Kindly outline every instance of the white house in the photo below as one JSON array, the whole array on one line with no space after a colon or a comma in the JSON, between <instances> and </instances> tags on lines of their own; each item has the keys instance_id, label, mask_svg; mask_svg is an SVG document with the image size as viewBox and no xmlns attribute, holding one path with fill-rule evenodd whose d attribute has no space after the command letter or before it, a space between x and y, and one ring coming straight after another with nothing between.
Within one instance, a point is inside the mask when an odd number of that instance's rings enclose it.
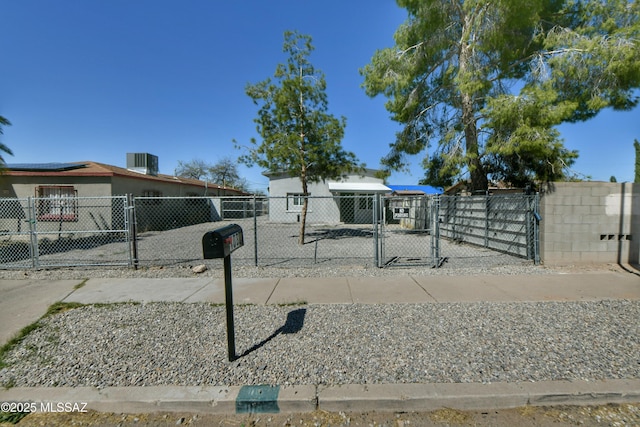
<instances>
[{"instance_id":1,"label":"white house","mask_svg":"<svg viewBox=\"0 0 640 427\"><path fill-rule=\"evenodd\" d=\"M390 188L383 184L383 180L375 176L377 171L372 169L366 169L360 173L349 174L341 180L329 180L322 182L309 184L308 189L309 202L307 214L307 222L332 224L339 223L371 223L373 219L373 195L378 194L386 194L391 192ZM299 222L304 199L301 182L298 177L292 177L285 173L279 173L263 172L269 179L269 220L275 222Z\"/></svg>"}]
</instances>

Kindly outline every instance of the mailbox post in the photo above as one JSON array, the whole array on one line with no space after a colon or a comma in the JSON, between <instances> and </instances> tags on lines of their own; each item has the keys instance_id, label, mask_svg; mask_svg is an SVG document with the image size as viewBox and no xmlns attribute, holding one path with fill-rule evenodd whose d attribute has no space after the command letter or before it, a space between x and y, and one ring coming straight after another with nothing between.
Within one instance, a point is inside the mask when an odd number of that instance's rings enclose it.
<instances>
[{"instance_id":1,"label":"mailbox post","mask_svg":"<svg viewBox=\"0 0 640 427\"><path fill-rule=\"evenodd\" d=\"M229 361L233 361L236 359L233 309L232 284L231 263L230 253L243 246L243 232L240 226L233 224L205 233L202 239L203 251L204 259L209 259L224 258L225 300L227 323L228 353Z\"/></svg>"}]
</instances>

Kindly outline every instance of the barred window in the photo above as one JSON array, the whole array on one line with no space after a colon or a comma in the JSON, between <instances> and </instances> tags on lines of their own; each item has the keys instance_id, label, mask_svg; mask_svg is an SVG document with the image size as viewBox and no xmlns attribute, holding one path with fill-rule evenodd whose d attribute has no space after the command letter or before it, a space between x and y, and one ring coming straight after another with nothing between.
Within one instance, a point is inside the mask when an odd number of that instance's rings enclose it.
<instances>
[{"instance_id":1,"label":"barred window","mask_svg":"<svg viewBox=\"0 0 640 427\"><path fill-rule=\"evenodd\" d=\"M36 190L37 196L37 218L41 221L77 221L78 217L77 196L77 190L72 186L38 186Z\"/></svg>"}]
</instances>

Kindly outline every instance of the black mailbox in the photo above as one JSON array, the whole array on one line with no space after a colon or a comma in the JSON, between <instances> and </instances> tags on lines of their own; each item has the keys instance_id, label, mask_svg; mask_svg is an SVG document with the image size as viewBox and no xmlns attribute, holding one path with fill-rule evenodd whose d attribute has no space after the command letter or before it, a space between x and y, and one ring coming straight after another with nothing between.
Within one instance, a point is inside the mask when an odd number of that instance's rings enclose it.
<instances>
[{"instance_id":1,"label":"black mailbox","mask_svg":"<svg viewBox=\"0 0 640 427\"><path fill-rule=\"evenodd\" d=\"M236 224L231 224L224 227L205 233L202 240L204 259L224 258L228 256L237 249L244 245L242 227Z\"/></svg>"}]
</instances>

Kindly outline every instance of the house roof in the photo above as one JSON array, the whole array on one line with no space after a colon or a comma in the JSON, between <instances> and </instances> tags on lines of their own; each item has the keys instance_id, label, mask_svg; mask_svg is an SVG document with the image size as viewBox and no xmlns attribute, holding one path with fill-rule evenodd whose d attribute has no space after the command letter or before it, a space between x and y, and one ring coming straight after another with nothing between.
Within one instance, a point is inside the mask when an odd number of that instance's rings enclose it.
<instances>
[{"instance_id":1,"label":"house roof","mask_svg":"<svg viewBox=\"0 0 640 427\"><path fill-rule=\"evenodd\" d=\"M355 192L378 193L387 193L391 191L390 188L380 183L351 182L333 182L329 181L327 183L330 191L335 192Z\"/></svg>"},{"instance_id":2,"label":"house roof","mask_svg":"<svg viewBox=\"0 0 640 427\"><path fill-rule=\"evenodd\" d=\"M409 194L441 194L444 192L441 188L424 185L387 185L392 191L398 194L408 195Z\"/></svg>"},{"instance_id":3,"label":"house roof","mask_svg":"<svg viewBox=\"0 0 640 427\"><path fill-rule=\"evenodd\" d=\"M199 180L162 174L150 175L134 171L119 167L91 161L84 161L82 162L60 163L26 164L7 164L5 174L9 176L47 176L52 177L56 176L79 177L116 176L160 182L195 186L204 188L224 190L228 192L236 192L240 195L247 195L248 193L235 189Z\"/></svg>"}]
</instances>

